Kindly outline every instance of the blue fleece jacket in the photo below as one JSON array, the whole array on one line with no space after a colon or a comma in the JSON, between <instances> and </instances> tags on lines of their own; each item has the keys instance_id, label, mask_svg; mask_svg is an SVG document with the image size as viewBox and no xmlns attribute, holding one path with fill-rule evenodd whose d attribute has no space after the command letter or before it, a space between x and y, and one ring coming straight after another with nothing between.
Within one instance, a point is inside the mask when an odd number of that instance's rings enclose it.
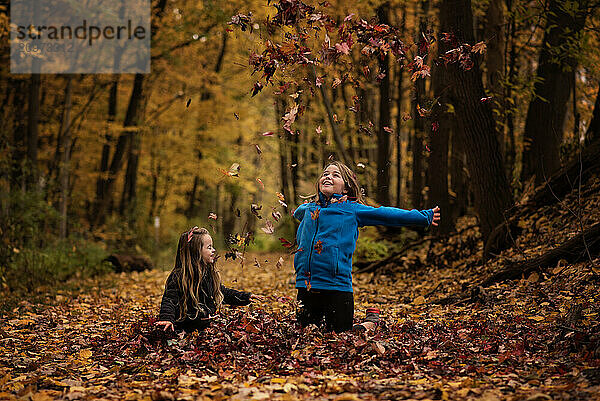
<instances>
[{"instance_id":1,"label":"blue fleece jacket","mask_svg":"<svg viewBox=\"0 0 600 401\"><path fill-rule=\"evenodd\" d=\"M320 203L311 202L300 205L294 212L294 216L300 223L297 234L298 246L300 250L294 255L294 264L296 275L296 288L306 288L309 282L312 289L332 290L352 292L352 258L358 237L358 227L377 225L394 226L416 226L429 227L433 218L433 210L407 210L391 207L373 207L347 200L343 202L337 201L343 196L335 193L331 200L336 199L332 202L328 200L319 192Z\"/></svg>"}]
</instances>

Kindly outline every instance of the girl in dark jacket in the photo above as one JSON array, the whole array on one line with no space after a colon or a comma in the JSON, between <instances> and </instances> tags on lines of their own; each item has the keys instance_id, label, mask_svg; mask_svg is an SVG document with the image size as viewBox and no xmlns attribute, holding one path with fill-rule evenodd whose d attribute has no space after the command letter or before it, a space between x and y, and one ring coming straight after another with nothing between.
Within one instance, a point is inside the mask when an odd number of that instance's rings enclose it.
<instances>
[{"instance_id":1,"label":"girl in dark jacket","mask_svg":"<svg viewBox=\"0 0 600 401\"><path fill-rule=\"evenodd\" d=\"M158 320L155 324L164 329L192 331L197 329L201 330L207 327L211 319L223 303L234 305L247 305L254 299L261 298L248 292L237 291L227 288L222 284L220 276L215 267L215 251L209 231L203 228L194 227L180 236L174 268L167 279L165 290L162 300Z\"/></svg>"}]
</instances>

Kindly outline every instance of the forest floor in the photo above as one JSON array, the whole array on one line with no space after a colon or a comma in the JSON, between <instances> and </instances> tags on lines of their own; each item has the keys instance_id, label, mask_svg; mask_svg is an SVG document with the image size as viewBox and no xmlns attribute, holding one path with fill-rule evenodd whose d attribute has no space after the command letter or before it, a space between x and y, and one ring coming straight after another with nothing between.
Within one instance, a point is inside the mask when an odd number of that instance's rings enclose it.
<instances>
[{"instance_id":1,"label":"forest floor","mask_svg":"<svg viewBox=\"0 0 600 401\"><path fill-rule=\"evenodd\" d=\"M600 180L594 180L583 199L573 194L562 203L537 210L521 222L524 229L515 246L486 264L480 264L482 245L476 229L465 229L462 234L405 255L379 273L354 275L356 319L360 320L368 306L381 308L383 323L374 335L324 333L314 327L301 330L295 321L292 257L288 253L248 255L243 269L238 262L224 261L220 265L225 285L267 296L264 300L244 308L224 308L207 330L201 333L164 335L153 328L168 271L158 270L107 275L60 289L38 291L31 299L18 301L0 320L0 399L112 399L116 400L297 399L365 400L376 399L503 400L600 399L600 324L599 258L574 264L560 263L521 278L492 285L467 302L441 306L431 302L472 286L507 262L538 255L578 233L581 227L600 221ZM474 224L473 219L460 220L458 230ZM284 258L283 268L275 267L280 255Z\"/></svg>"}]
</instances>

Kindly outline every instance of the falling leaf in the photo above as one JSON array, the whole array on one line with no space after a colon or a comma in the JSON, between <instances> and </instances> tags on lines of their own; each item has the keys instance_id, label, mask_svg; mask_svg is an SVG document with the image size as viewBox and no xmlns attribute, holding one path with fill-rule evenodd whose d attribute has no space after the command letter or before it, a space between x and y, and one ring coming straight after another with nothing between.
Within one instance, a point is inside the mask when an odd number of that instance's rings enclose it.
<instances>
[{"instance_id":1,"label":"falling leaf","mask_svg":"<svg viewBox=\"0 0 600 401\"><path fill-rule=\"evenodd\" d=\"M262 209L262 205L260 206L259 206L255 204L251 204L251 212L260 219L262 219L258 212Z\"/></svg>"},{"instance_id":2,"label":"falling leaf","mask_svg":"<svg viewBox=\"0 0 600 401\"><path fill-rule=\"evenodd\" d=\"M321 125L317 126L316 130L315 128L316 133L320 135L322 132L321 126L319 126Z\"/></svg>"},{"instance_id":3,"label":"falling leaf","mask_svg":"<svg viewBox=\"0 0 600 401\"><path fill-rule=\"evenodd\" d=\"M274 227L272 223L268 220L267 220L265 224L265 227L261 227L261 230L268 234L273 234L274 232Z\"/></svg>"},{"instance_id":4,"label":"falling leaf","mask_svg":"<svg viewBox=\"0 0 600 401\"><path fill-rule=\"evenodd\" d=\"M317 87L321 87L323 82L322 78L321 77L317 77L316 80L315 84Z\"/></svg>"},{"instance_id":5,"label":"falling leaf","mask_svg":"<svg viewBox=\"0 0 600 401\"><path fill-rule=\"evenodd\" d=\"M340 85L342 81L340 80L342 79L336 78L333 80L332 87L335 88Z\"/></svg>"},{"instance_id":6,"label":"falling leaf","mask_svg":"<svg viewBox=\"0 0 600 401\"><path fill-rule=\"evenodd\" d=\"M276 266L279 270L283 265L284 261L282 257L280 257L276 264Z\"/></svg>"},{"instance_id":7,"label":"falling leaf","mask_svg":"<svg viewBox=\"0 0 600 401\"><path fill-rule=\"evenodd\" d=\"M282 217L281 213L277 211L273 211L272 214L273 219L277 222Z\"/></svg>"},{"instance_id":8,"label":"falling leaf","mask_svg":"<svg viewBox=\"0 0 600 401\"><path fill-rule=\"evenodd\" d=\"M186 103L186 107L187 109L190 105L192 100L193 99L189 98Z\"/></svg>"},{"instance_id":9,"label":"falling leaf","mask_svg":"<svg viewBox=\"0 0 600 401\"><path fill-rule=\"evenodd\" d=\"M337 52L340 53L347 55L349 54L350 49L347 43L345 42L341 42L343 43L336 43L335 46Z\"/></svg>"},{"instance_id":10,"label":"falling leaf","mask_svg":"<svg viewBox=\"0 0 600 401\"><path fill-rule=\"evenodd\" d=\"M288 206L286 203L281 200L279 200L279 202L281 205L282 206L285 208L289 207Z\"/></svg>"},{"instance_id":11,"label":"falling leaf","mask_svg":"<svg viewBox=\"0 0 600 401\"><path fill-rule=\"evenodd\" d=\"M429 149L428 145L425 145L425 149L429 152L431 152L430 147Z\"/></svg>"},{"instance_id":12,"label":"falling leaf","mask_svg":"<svg viewBox=\"0 0 600 401\"><path fill-rule=\"evenodd\" d=\"M292 246L292 244L286 239L282 237L279 237L279 241L280 241L282 246L286 248L291 248Z\"/></svg>"},{"instance_id":13,"label":"falling leaf","mask_svg":"<svg viewBox=\"0 0 600 401\"><path fill-rule=\"evenodd\" d=\"M473 45L472 49L471 47L471 52L476 53L482 54L485 53L487 47L485 43L486 42L481 41Z\"/></svg>"},{"instance_id":14,"label":"falling leaf","mask_svg":"<svg viewBox=\"0 0 600 401\"><path fill-rule=\"evenodd\" d=\"M285 201L285 198L283 194L279 192L276 193L277 198L281 201Z\"/></svg>"},{"instance_id":15,"label":"falling leaf","mask_svg":"<svg viewBox=\"0 0 600 401\"><path fill-rule=\"evenodd\" d=\"M431 128L433 132L436 132L439 128L439 123L436 121L432 123Z\"/></svg>"},{"instance_id":16,"label":"falling leaf","mask_svg":"<svg viewBox=\"0 0 600 401\"><path fill-rule=\"evenodd\" d=\"M360 163L357 163L357 167L359 167L364 169L366 167L365 164L361 163L363 162L358 162Z\"/></svg>"},{"instance_id":17,"label":"falling leaf","mask_svg":"<svg viewBox=\"0 0 600 401\"><path fill-rule=\"evenodd\" d=\"M265 132L261 135L264 136L273 136L274 134L274 132L270 131L266 132Z\"/></svg>"},{"instance_id":18,"label":"falling leaf","mask_svg":"<svg viewBox=\"0 0 600 401\"><path fill-rule=\"evenodd\" d=\"M388 133L391 134L395 133L394 132L393 129L390 128L386 126L382 128L384 129L383 130Z\"/></svg>"},{"instance_id":19,"label":"falling leaf","mask_svg":"<svg viewBox=\"0 0 600 401\"><path fill-rule=\"evenodd\" d=\"M265 189L265 187L261 179L260 178L256 178L256 181L261 185L263 190Z\"/></svg>"},{"instance_id":20,"label":"falling leaf","mask_svg":"<svg viewBox=\"0 0 600 401\"><path fill-rule=\"evenodd\" d=\"M236 120L239 120L239 115L236 113L234 113L234 118L235 116Z\"/></svg>"},{"instance_id":21,"label":"falling leaf","mask_svg":"<svg viewBox=\"0 0 600 401\"><path fill-rule=\"evenodd\" d=\"M209 212L208 218L213 220L217 220L217 216L216 214L211 212L210 214Z\"/></svg>"},{"instance_id":22,"label":"falling leaf","mask_svg":"<svg viewBox=\"0 0 600 401\"><path fill-rule=\"evenodd\" d=\"M489 102L492 98L492 96L488 96L490 97L484 97L480 99L481 104L482 103L486 103Z\"/></svg>"},{"instance_id":23,"label":"falling leaf","mask_svg":"<svg viewBox=\"0 0 600 401\"><path fill-rule=\"evenodd\" d=\"M253 87L251 93L252 94L251 97L253 97L257 94L263 89L263 85L259 82L256 82Z\"/></svg>"},{"instance_id":24,"label":"falling leaf","mask_svg":"<svg viewBox=\"0 0 600 401\"><path fill-rule=\"evenodd\" d=\"M412 116L410 114L406 113L404 113L402 117L403 122L404 121L407 121L412 119Z\"/></svg>"},{"instance_id":25,"label":"falling leaf","mask_svg":"<svg viewBox=\"0 0 600 401\"><path fill-rule=\"evenodd\" d=\"M238 163L234 163L230 166L228 174L229 175L233 177L239 177L240 166Z\"/></svg>"},{"instance_id":26,"label":"falling leaf","mask_svg":"<svg viewBox=\"0 0 600 401\"><path fill-rule=\"evenodd\" d=\"M262 152L258 144L254 144L254 146L259 156L260 154L261 156Z\"/></svg>"},{"instance_id":27,"label":"falling leaf","mask_svg":"<svg viewBox=\"0 0 600 401\"><path fill-rule=\"evenodd\" d=\"M254 259L254 266L258 268L261 268L261 266L256 257Z\"/></svg>"}]
</instances>

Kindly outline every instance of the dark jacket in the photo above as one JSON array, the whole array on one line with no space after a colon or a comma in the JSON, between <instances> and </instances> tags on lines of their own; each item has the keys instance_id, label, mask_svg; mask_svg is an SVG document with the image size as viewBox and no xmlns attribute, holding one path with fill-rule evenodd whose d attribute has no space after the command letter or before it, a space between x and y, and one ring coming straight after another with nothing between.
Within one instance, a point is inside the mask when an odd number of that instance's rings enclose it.
<instances>
[{"instance_id":1,"label":"dark jacket","mask_svg":"<svg viewBox=\"0 0 600 401\"><path fill-rule=\"evenodd\" d=\"M183 295L176 274L172 271L167 280L161 304L158 321L169 321L174 323L176 329L183 329L187 331L191 329L203 329L208 326L210 321L208 318L216 313L217 309L213 298L203 295L208 294L209 282L205 279L201 284L203 291L200 296L199 302L202 306L196 315L196 307L190 303L188 303L186 319L180 319L180 307L179 303L183 300ZM221 284L221 291L224 297L223 302L230 305L240 306L249 305L251 293L230 289Z\"/></svg>"},{"instance_id":2,"label":"dark jacket","mask_svg":"<svg viewBox=\"0 0 600 401\"><path fill-rule=\"evenodd\" d=\"M347 200L341 202L342 195L334 194L329 201L319 192L320 203L311 202L300 205L295 211L293 215L300 223L296 236L300 250L294 255L294 263L296 275L296 288L306 288L308 282L313 289L352 292L352 259L358 237L358 227L379 225L388 226L405 226L410 225L428 227L432 223L433 215L433 210L407 210L391 207L373 207Z\"/></svg>"}]
</instances>

